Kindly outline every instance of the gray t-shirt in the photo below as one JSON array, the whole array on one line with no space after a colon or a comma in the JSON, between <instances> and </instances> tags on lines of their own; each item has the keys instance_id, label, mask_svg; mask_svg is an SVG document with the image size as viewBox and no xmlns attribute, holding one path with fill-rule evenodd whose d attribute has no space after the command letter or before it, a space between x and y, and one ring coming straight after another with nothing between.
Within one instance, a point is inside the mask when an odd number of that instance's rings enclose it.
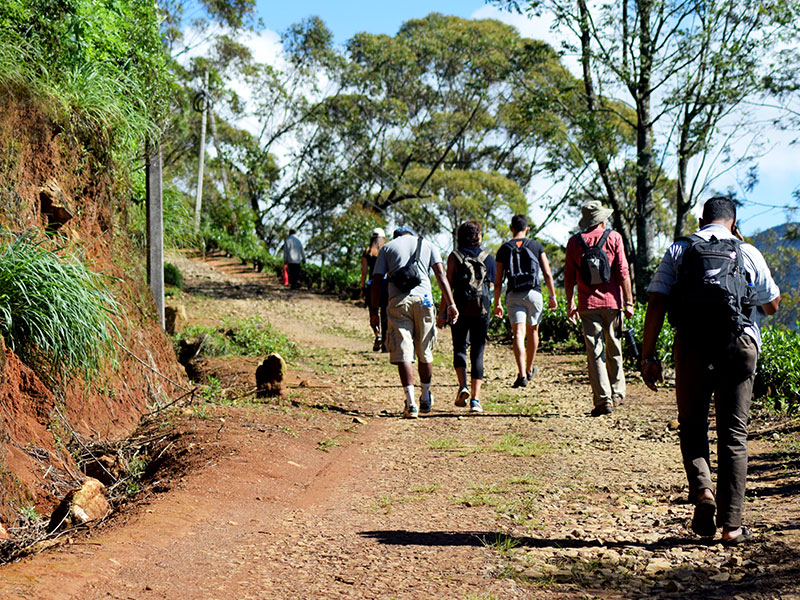
<instances>
[{"instance_id":1,"label":"gray t-shirt","mask_svg":"<svg viewBox=\"0 0 800 600\"><path fill-rule=\"evenodd\" d=\"M396 271L407 264L413 257L416 251L418 238L412 235L405 234L385 244L380 250L373 273L374 277L385 275L389 277ZM441 255L438 249L426 240L423 240L417 265L422 282L407 293L398 289L390 279L388 289L390 299L400 296L411 295L422 296L426 294L432 299L432 289L429 274L433 265L442 263Z\"/></svg>"},{"instance_id":2,"label":"gray t-shirt","mask_svg":"<svg viewBox=\"0 0 800 600\"><path fill-rule=\"evenodd\" d=\"M752 245L743 242L741 246L743 264L756 290L756 304L762 305L772 301L779 296L780 292L761 253ZM669 295L671 288L677 282L678 269L684 252L688 245L687 241L676 241L669 247L661 261L648 288L648 292L655 292ZM724 226L716 224L708 224L695 234L707 241L714 235L718 239L727 239L735 236ZM758 312L755 324L745 328L745 332L753 339L760 351L761 345L761 337L758 323L761 317Z\"/></svg>"}]
</instances>

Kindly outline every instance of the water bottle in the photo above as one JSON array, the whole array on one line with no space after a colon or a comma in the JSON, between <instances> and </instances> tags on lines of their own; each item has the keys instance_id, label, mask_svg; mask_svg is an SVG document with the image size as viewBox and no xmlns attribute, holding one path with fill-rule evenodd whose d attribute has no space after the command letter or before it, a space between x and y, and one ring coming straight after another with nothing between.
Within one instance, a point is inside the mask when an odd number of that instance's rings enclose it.
<instances>
[{"instance_id":1,"label":"water bottle","mask_svg":"<svg viewBox=\"0 0 800 600\"><path fill-rule=\"evenodd\" d=\"M433 306L432 302L428 295L429 294L424 294L423 300L422 302L422 306L429 308Z\"/></svg>"}]
</instances>

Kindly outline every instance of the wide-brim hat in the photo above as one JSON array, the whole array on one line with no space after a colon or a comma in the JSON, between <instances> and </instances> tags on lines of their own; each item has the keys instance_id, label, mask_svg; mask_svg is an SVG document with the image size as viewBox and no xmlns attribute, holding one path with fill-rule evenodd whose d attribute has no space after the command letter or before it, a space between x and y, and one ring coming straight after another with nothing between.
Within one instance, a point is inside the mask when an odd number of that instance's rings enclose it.
<instances>
[{"instance_id":1,"label":"wide-brim hat","mask_svg":"<svg viewBox=\"0 0 800 600\"><path fill-rule=\"evenodd\" d=\"M378 227L372 230L372 237L386 237L384 229Z\"/></svg>"},{"instance_id":2,"label":"wide-brim hat","mask_svg":"<svg viewBox=\"0 0 800 600\"><path fill-rule=\"evenodd\" d=\"M593 226L606 221L613 213L612 209L605 208L599 200L590 200L581 207L582 216L579 222L579 227L582 231Z\"/></svg>"}]
</instances>

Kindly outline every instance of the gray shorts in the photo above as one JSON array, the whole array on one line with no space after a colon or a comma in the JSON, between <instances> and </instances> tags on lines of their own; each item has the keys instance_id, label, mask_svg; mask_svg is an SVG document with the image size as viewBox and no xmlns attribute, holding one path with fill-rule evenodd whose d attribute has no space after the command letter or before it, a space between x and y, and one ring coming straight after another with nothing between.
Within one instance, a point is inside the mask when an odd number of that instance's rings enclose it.
<instances>
[{"instance_id":1,"label":"gray shorts","mask_svg":"<svg viewBox=\"0 0 800 600\"><path fill-rule=\"evenodd\" d=\"M524 322L530 326L538 325L541 322L543 310L543 300L541 292L532 289L532 290L521 292L508 292L506 296L506 306L510 321L512 325Z\"/></svg>"}]
</instances>

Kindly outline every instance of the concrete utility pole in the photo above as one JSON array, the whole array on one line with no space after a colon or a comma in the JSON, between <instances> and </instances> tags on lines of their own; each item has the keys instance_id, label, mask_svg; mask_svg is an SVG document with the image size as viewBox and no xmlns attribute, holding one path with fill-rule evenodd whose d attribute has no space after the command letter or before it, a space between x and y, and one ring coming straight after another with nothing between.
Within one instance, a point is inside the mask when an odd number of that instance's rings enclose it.
<instances>
[{"instance_id":1,"label":"concrete utility pole","mask_svg":"<svg viewBox=\"0 0 800 600\"><path fill-rule=\"evenodd\" d=\"M209 70L206 65L204 76L204 84L203 89L200 95L202 104L202 109L200 139L199 160L198 175L194 221L194 232L198 233L200 225L200 220L202 204L203 183L205 150L206 128L208 109L208 90ZM195 105L195 111L199 108L196 100Z\"/></svg>"},{"instance_id":2,"label":"concrete utility pole","mask_svg":"<svg viewBox=\"0 0 800 600\"><path fill-rule=\"evenodd\" d=\"M146 151L146 203L148 256L147 261L148 281L155 300L161 326L165 327L164 294L163 225L162 168L162 159L159 145L148 143Z\"/></svg>"}]
</instances>

